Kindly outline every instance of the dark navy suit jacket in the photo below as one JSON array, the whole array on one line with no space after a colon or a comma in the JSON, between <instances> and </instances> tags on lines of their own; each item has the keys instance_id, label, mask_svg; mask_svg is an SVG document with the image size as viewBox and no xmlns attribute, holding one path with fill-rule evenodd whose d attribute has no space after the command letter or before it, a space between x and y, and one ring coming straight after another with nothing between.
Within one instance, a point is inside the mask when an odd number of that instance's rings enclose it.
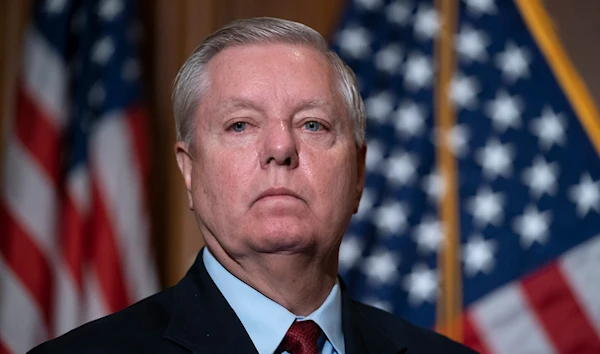
<instances>
[{"instance_id":1,"label":"dark navy suit jacket","mask_svg":"<svg viewBox=\"0 0 600 354\"><path fill-rule=\"evenodd\" d=\"M175 286L158 293L116 313L84 325L58 338L45 343L31 350L30 354L63 353L93 354L106 353L114 354L127 353L168 353L179 354L189 353L216 354L257 353L247 332L206 271L200 253L194 264L182 280ZM395 354L399 353L414 354L473 354L471 350L429 330L420 328L378 309L353 301L342 284L343 313L342 317L346 354Z\"/></svg>"}]
</instances>

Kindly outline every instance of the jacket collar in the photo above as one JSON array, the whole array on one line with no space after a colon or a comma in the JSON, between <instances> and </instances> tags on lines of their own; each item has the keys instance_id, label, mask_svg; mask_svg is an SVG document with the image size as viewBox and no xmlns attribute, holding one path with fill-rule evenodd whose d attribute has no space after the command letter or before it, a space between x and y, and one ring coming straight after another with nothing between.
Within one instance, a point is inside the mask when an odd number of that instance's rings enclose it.
<instances>
[{"instance_id":1,"label":"jacket collar","mask_svg":"<svg viewBox=\"0 0 600 354\"><path fill-rule=\"evenodd\" d=\"M206 271L202 258L202 252L199 252L195 262L185 276L173 289L173 302L172 314L163 336L194 353L202 353L221 354L238 352L258 354L251 340L240 321ZM361 308L353 302L349 295L345 285L340 278L342 297L342 323L344 335L346 354L396 354L405 353L406 347L396 338L402 334L395 334L393 339L383 331L378 324L374 323L361 313Z\"/></svg>"},{"instance_id":2,"label":"jacket collar","mask_svg":"<svg viewBox=\"0 0 600 354\"><path fill-rule=\"evenodd\" d=\"M164 333L164 337L173 341L194 353L210 353L221 354L238 352L243 353L257 353L246 331L234 312L209 276L204 266L200 252L191 268L183 279L174 287L173 308L172 316Z\"/></svg>"},{"instance_id":3,"label":"jacket collar","mask_svg":"<svg viewBox=\"0 0 600 354\"><path fill-rule=\"evenodd\" d=\"M407 352L407 348L403 339L402 341L402 333L398 333L388 334L381 328L381 324L373 322L370 318L363 313L362 305L356 304L350 296L344 283L340 277L340 281L342 292L342 306L343 310L342 315L343 329L345 341L346 354L403 354Z\"/></svg>"}]
</instances>

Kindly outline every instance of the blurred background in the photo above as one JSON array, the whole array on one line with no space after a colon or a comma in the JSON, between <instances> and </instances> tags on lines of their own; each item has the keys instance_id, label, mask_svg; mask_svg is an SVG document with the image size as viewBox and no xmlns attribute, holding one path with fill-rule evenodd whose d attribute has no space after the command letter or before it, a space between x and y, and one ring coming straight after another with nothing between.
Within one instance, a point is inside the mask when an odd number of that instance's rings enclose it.
<instances>
[{"instance_id":1,"label":"blurred background","mask_svg":"<svg viewBox=\"0 0 600 354\"><path fill-rule=\"evenodd\" d=\"M0 353L18 353L84 322L119 309L158 290L175 284L189 268L202 244L173 155L175 138L170 92L175 73L199 43L212 31L237 18L272 16L303 22L321 33L358 74L369 117L369 174L366 196L342 246L341 272L356 297L425 326L434 328L481 351L493 353L600 353L600 240L599 130L595 106L600 100L600 49L595 39L600 32L600 2L582 0L541 2L542 10L504 0L439 1L379 0L184 0L0 1L0 240ZM457 191L428 203L428 191L442 184L424 184L433 175ZM550 28L559 37L553 38L539 19L551 19ZM539 46L544 37L551 50ZM461 156L460 145L471 149Z\"/></svg>"}]
</instances>

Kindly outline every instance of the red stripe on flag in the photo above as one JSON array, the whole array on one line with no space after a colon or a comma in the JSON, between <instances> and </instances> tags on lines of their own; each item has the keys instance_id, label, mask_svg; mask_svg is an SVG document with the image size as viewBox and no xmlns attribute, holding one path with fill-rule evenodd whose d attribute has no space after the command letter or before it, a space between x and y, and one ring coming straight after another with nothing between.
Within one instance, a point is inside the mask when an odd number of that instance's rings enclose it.
<instances>
[{"instance_id":1,"label":"red stripe on flag","mask_svg":"<svg viewBox=\"0 0 600 354\"><path fill-rule=\"evenodd\" d=\"M136 159L135 161L138 166L144 189L141 189L145 192L146 182L145 178L148 174L150 165L149 160L149 154L148 147L150 146L148 140L148 129L146 112L140 107L134 107L127 110L126 117L131 139L135 153Z\"/></svg>"},{"instance_id":2,"label":"red stripe on flag","mask_svg":"<svg viewBox=\"0 0 600 354\"><path fill-rule=\"evenodd\" d=\"M0 354L11 354L11 353L6 347L1 339L0 340Z\"/></svg>"},{"instance_id":3,"label":"red stripe on flag","mask_svg":"<svg viewBox=\"0 0 600 354\"><path fill-rule=\"evenodd\" d=\"M28 95L21 86L17 91L17 103L16 108L15 131L18 138L36 160L53 182L57 183L59 175L60 157L60 136L45 113L37 108L36 102L28 96Z\"/></svg>"},{"instance_id":4,"label":"red stripe on flag","mask_svg":"<svg viewBox=\"0 0 600 354\"><path fill-rule=\"evenodd\" d=\"M84 235L86 235L84 224L84 219L80 214L73 203L71 198L68 197L64 199L63 208L61 215L61 233L61 248L64 259L79 292L83 291L83 265L85 260L87 245L86 247Z\"/></svg>"},{"instance_id":5,"label":"red stripe on flag","mask_svg":"<svg viewBox=\"0 0 600 354\"><path fill-rule=\"evenodd\" d=\"M0 251L5 259L7 265L11 268L36 302L37 307L41 310L44 320L51 333L51 310L53 287L51 268L48 261L43 253L38 246L13 218L5 208L5 206L0 204L0 245Z\"/></svg>"},{"instance_id":6,"label":"red stripe on flag","mask_svg":"<svg viewBox=\"0 0 600 354\"><path fill-rule=\"evenodd\" d=\"M560 353L600 353L600 341L589 321L574 297L560 270L556 265L552 264L537 271L523 279L522 286L525 294L534 312L551 340Z\"/></svg>"},{"instance_id":7,"label":"red stripe on flag","mask_svg":"<svg viewBox=\"0 0 600 354\"><path fill-rule=\"evenodd\" d=\"M118 248L116 242L116 236L112 226L106 209L104 204L96 181L92 177L92 208L91 223L90 227L91 231L91 255L93 266L98 278L105 302L108 306L109 312L115 312L127 306L129 302L122 269L122 265Z\"/></svg>"},{"instance_id":8,"label":"red stripe on flag","mask_svg":"<svg viewBox=\"0 0 600 354\"><path fill-rule=\"evenodd\" d=\"M481 354L486 354L491 352L483 342L480 337L480 334L477 332L474 318L471 315L468 311L463 314L462 321L463 319L463 344L477 351Z\"/></svg>"}]
</instances>

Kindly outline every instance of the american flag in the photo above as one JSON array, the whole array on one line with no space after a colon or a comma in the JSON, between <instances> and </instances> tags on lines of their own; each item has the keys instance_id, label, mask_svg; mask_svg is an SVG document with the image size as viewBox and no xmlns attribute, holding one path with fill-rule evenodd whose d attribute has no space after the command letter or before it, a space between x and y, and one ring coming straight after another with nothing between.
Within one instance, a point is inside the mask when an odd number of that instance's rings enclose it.
<instances>
[{"instance_id":1,"label":"american flag","mask_svg":"<svg viewBox=\"0 0 600 354\"><path fill-rule=\"evenodd\" d=\"M145 185L149 165L146 136L147 119L141 104L140 65L138 58L139 27L135 19L135 10L133 1L117 0L83 1L49 0L32 2L32 22L25 34L22 67L17 92L14 124L8 137L3 171L0 204L0 353L23 353L40 343L63 333L83 323L118 310L156 291L158 286L150 244Z\"/></svg>"},{"instance_id":2,"label":"american flag","mask_svg":"<svg viewBox=\"0 0 600 354\"><path fill-rule=\"evenodd\" d=\"M359 299L403 317L418 325L434 328L444 308L442 304L450 286L456 286L458 316L445 322L462 329L455 338L483 353L600 353L600 117L556 38L546 14L539 0L466 0L460 1L356 0L349 4L332 46L356 72L367 111L367 177L363 197L340 249L340 270L353 294ZM449 264L439 261L449 258L441 252L455 252L457 275L445 279ZM453 124L443 129L441 115L450 115ZM439 84L449 66L451 70L446 87ZM451 110L440 110L441 102L449 102ZM450 53L450 64L444 63L443 52ZM440 156L447 150L450 164ZM442 41L451 49L444 52ZM455 230L456 240L448 236Z\"/></svg>"}]
</instances>

